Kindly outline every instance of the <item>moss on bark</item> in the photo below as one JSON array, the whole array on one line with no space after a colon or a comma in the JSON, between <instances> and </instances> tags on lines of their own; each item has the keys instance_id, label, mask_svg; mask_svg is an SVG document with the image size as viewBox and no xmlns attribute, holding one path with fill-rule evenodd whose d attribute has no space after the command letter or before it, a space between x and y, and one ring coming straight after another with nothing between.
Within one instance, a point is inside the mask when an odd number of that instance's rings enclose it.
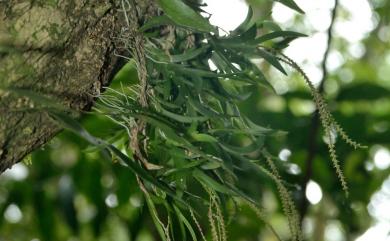
<instances>
[{"instance_id":1,"label":"moss on bark","mask_svg":"<svg viewBox=\"0 0 390 241\"><path fill-rule=\"evenodd\" d=\"M114 54L115 46L115 39L123 25L123 19L117 5L119 1L109 0L94 1L80 0L52 0L48 1L30 0L16 0L7 2L0 1L0 173L22 159L26 155L52 138L60 129L43 110L39 111L36 107L40 103L36 103L31 98L13 93L9 88L32 91L74 110L86 110L93 104L94 98L99 92L102 86L108 85L118 61ZM152 1L137 1L141 18L150 10Z\"/></svg>"}]
</instances>

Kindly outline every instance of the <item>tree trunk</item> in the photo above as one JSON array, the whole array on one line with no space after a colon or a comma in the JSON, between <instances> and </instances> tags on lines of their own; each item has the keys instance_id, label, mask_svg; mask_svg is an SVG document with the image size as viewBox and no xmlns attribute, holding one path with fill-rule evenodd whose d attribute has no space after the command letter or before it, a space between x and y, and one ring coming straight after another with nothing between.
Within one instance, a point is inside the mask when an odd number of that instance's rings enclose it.
<instances>
[{"instance_id":1,"label":"tree trunk","mask_svg":"<svg viewBox=\"0 0 390 241\"><path fill-rule=\"evenodd\" d=\"M19 161L32 151L45 143L60 131L60 127L55 124L44 110L38 110L39 105L33 97L20 95L21 91L12 91L16 89L37 93L74 110L85 110L91 107L95 96L100 92L101 86L108 85L120 61L114 54L116 39L125 23L119 0L101 0L97 1L77 0L8 0L0 2L0 173ZM137 3L138 16L142 16L141 22L149 15L153 15L156 9L151 0L139 0L131 2Z\"/></svg>"}]
</instances>

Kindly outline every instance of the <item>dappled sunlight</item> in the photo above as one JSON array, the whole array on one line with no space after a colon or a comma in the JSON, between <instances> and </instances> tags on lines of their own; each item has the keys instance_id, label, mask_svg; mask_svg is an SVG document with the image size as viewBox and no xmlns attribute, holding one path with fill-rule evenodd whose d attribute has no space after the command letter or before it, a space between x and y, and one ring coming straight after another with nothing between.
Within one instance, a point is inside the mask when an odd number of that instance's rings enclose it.
<instances>
[{"instance_id":1,"label":"dappled sunlight","mask_svg":"<svg viewBox=\"0 0 390 241\"><path fill-rule=\"evenodd\" d=\"M354 0L352 5L350 0L341 0L340 2L341 4L347 12L346 17L341 19L335 23L335 30L337 35L341 37L346 39L348 42L352 43L360 41L367 36L370 31L374 29L377 23L377 19L373 14L371 6L368 0Z\"/></svg>"},{"instance_id":2,"label":"dappled sunlight","mask_svg":"<svg viewBox=\"0 0 390 241\"><path fill-rule=\"evenodd\" d=\"M283 161L287 161L290 156L291 156L291 152L290 150L285 148L286 149L283 149L280 151L278 155L279 159Z\"/></svg>"},{"instance_id":3,"label":"dappled sunlight","mask_svg":"<svg viewBox=\"0 0 390 241\"><path fill-rule=\"evenodd\" d=\"M371 200L367 208L369 213L374 219L374 224L358 238L354 241L373 241L371 240L380 241L386 241L390 240L390 180L390 176L382 185L379 191L376 192L371 198ZM380 148L377 152L382 150Z\"/></svg>"},{"instance_id":4,"label":"dappled sunlight","mask_svg":"<svg viewBox=\"0 0 390 241\"><path fill-rule=\"evenodd\" d=\"M304 26L309 36L305 38L300 38L292 42L285 52L285 53L300 64L310 77L311 81L317 86L323 77L319 65L322 59L326 46L327 38L325 33L330 23L330 12L334 4L334 0L318 1L299 0L297 2L303 9L306 13L304 20ZM360 42L376 25L377 21L367 0L362 0L354 1L352 5L349 0L340 1L346 17L339 17L335 23L335 36L339 37L349 42L348 51L353 58L361 58L365 51L364 46ZM272 17L277 22L288 28L297 29L297 27L289 25L293 20L298 15L281 4L278 3L274 4ZM329 71L335 71L343 66L344 62L343 58L340 54L336 55L331 53L328 60Z\"/></svg>"},{"instance_id":5,"label":"dappled sunlight","mask_svg":"<svg viewBox=\"0 0 390 241\"><path fill-rule=\"evenodd\" d=\"M118 200L116 194L115 194L112 193L108 195L105 199L105 203L108 207L113 208L117 207L118 205Z\"/></svg>"},{"instance_id":6,"label":"dappled sunlight","mask_svg":"<svg viewBox=\"0 0 390 241\"><path fill-rule=\"evenodd\" d=\"M375 218L376 220L381 222L386 223L390 226L390 204L389 206L390 200L390 176L382 185L381 189L375 193L372 197L370 202L368 206L368 210L371 216Z\"/></svg>"},{"instance_id":7,"label":"dappled sunlight","mask_svg":"<svg viewBox=\"0 0 390 241\"><path fill-rule=\"evenodd\" d=\"M390 152L388 149L381 146L374 146L373 148L372 146L371 152L373 156L373 160L376 168L380 169L381 170L385 170L389 168L390 166Z\"/></svg>"},{"instance_id":8,"label":"dappled sunlight","mask_svg":"<svg viewBox=\"0 0 390 241\"><path fill-rule=\"evenodd\" d=\"M314 205L319 203L321 200L323 195L322 190L318 183L314 181L310 180L307 185L305 195L306 193L306 198L308 199L310 203Z\"/></svg>"},{"instance_id":9,"label":"dappled sunlight","mask_svg":"<svg viewBox=\"0 0 390 241\"><path fill-rule=\"evenodd\" d=\"M26 179L29 173L27 166L23 163L22 162L15 165L11 168L5 171L5 172L1 175L7 179L21 181Z\"/></svg>"},{"instance_id":10,"label":"dappled sunlight","mask_svg":"<svg viewBox=\"0 0 390 241\"><path fill-rule=\"evenodd\" d=\"M331 221L326 225L325 232L326 241L346 241L345 236L345 234L341 224L339 221Z\"/></svg>"},{"instance_id":11,"label":"dappled sunlight","mask_svg":"<svg viewBox=\"0 0 390 241\"><path fill-rule=\"evenodd\" d=\"M208 7L204 7L205 11L211 14L210 22L214 25L218 26L223 30L218 32L223 35L226 34L224 31L228 32L233 30L241 24L244 20L248 11L248 7L244 0L224 0L222 5L220 0L204 0ZM221 6L223 9L222 11Z\"/></svg>"},{"instance_id":12,"label":"dappled sunlight","mask_svg":"<svg viewBox=\"0 0 390 241\"><path fill-rule=\"evenodd\" d=\"M17 204L12 203L5 209L4 214L4 218L10 223L17 223L21 221L23 217L23 215L20 209Z\"/></svg>"},{"instance_id":13,"label":"dappled sunlight","mask_svg":"<svg viewBox=\"0 0 390 241\"><path fill-rule=\"evenodd\" d=\"M372 240L379 241L388 241L390 237L389 236L389 224L381 223L379 223L371 227L361 236L354 240L357 241L374 241Z\"/></svg>"},{"instance_id":14,"label":"dappled sunlight","mask_svg":"<svg viewBox=\"0 0 390 241\"><path fill-rule=\"evenodd\" d=\"M289 163L285 166L287 166L287 170L286 170L289 174L296 175L302 174L302 171L300 167L296 164L292 163Z\"/></svg>"}]
</instances>

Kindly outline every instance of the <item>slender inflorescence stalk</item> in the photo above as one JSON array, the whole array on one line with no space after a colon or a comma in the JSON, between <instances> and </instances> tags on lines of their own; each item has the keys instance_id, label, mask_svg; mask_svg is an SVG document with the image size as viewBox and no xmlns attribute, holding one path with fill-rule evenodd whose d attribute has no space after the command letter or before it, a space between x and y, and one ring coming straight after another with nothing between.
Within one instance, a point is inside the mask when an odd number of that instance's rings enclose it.
<instances>
[{"instance_id":1,"label":"slender inflorescence stalk","mask_svg":"<svg viewBox=\"0 0 390 241\"><path fill-rule=\"evenodd\" d=\"M366 148L366 147L351 139L336 121L330 112L324 99L322 96L314 86L307 75L297 63L287 56L281 53L277 53L280 55L277 58L297 71L304 79L306 83L309 87L318 111L322 126L323 126L327 142L329 153L334 167L343 189L348 196L348 186L340 166L338 158L336 153L335 146L335 139L333 134L338 133L345 142L350 145L355 149L360 148Z\"/></svg>"},{"instance_id":2,"label":"slender inflorescence stalk","mask_svg":"<svg viewBox=\"0 0 390 241\"><path fill-rule=\"evenodd\" d=\"M299 241L303 240L301 231L300 226L299 215L295 206L294 202L291 197L292 196L288 189L284 186L280 175L271 157L267 155L266 157L266 161L271 170L269 171L259 165L260 170L262 171L274 180L281 200L283 212L284 212L288 220L289 227L291 234L293 240Z\"/></svg>"},{"instance_id":3,"label":"slender inflorescence stalk","mask_svg":"<svg viewBox=\"0 0 390 241\"><path fill-rule=\"evenodd\" d=\"M213 241L227 241L227 234L225 222L222 212L221 208L221 204L219 199L215 191L205 186L204 187L204 188L209 195L209 202L208 217L210 225L211 230L212 238Z\"/></svg>"},{"instance_id":4,"label":"slender inflorescence stalk","mask_svg":"<svg viewBox=\"0 0 390 241\"><path fill-rule=\"evenodd\" d=\"M194 212L193 212L192 208L189 209L191 217L193 220L195 224L196 225L199 232L200 233L203 240L203 241L207 241L203 231L200 225L198 220L195 216Z\"/></svg>"},{"instance_id":5,"label":"slender inflorescence stalk","mask_svg":"<svg viewBox=\"0 0 390 241\"><path fill-rule=\"evenodd\" d=\"M256 215L269 229L274 235L278 241L282 241L282 240L277 233L273 227L267 220L267 218L263 211L258 207L252 203L246 200L243 201L254 211Z\"/></svg>"}]
</instances>

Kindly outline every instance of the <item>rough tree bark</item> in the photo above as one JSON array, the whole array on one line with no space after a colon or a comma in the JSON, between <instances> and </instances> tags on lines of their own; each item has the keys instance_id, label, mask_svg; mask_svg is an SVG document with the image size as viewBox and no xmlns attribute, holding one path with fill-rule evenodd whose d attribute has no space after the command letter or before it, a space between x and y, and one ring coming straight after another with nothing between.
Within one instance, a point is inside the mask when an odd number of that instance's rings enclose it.
<instances>
[{"instance_id":1,"label":"rough tree bark","mask_svg":"<svg viewBox=\"0 0 390 241\"><path fill-rule=\"evenodd\" d=\"M12 89L33 91L75 110L84 110L90 107L101 87L107 85L112 77L119 60L114 56L115 40L124 25L124 19L120 10L120 0L10 0L0 1L0 173L24 158L29 153L42 145L52 138L60 129L44 110L40 111L35 108L38 104L31 98L14 93ZM156 9L152 0L133 0L137 7L141 23L147 16L155 14Z\"/></svg>"}]
</instances>

